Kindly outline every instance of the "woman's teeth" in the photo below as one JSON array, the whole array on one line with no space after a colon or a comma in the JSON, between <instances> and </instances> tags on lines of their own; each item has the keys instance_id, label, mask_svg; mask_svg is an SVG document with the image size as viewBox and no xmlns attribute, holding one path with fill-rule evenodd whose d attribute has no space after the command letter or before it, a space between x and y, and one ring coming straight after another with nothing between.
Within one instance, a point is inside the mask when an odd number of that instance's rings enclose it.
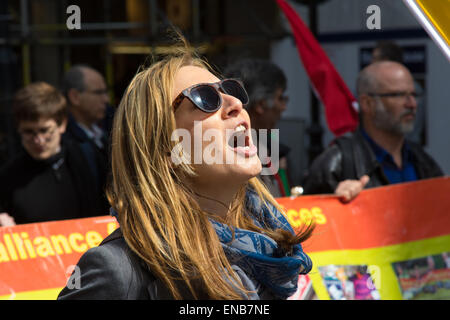
<instances>
[{"instance_id":1,"label":"woman's teeth","mask_svg":"<svg viewBox=\"0 0 450 320\"><path fill-rule=\"evenodd\" d=\"M240 125L235 128L235 132L239 132L244 131L246 130L245 126L241 124L242 125Z\"/></svg>"},{"instance_id":2,"label":"woman's teeth","mask_svg":"<svg viewBox=\"0 0 450 320\"><path fill-rule=\"evenodd\" d=\"M248 132L247 128L246 128L245 124L239 124L234 130L229 140L229 146L234 149L234 151L243 156L247 157L251 157L257 154L257 149L251 141L251 137L247 134Z\"/></svg>"},{"instance_id":3,"label":"woman's teeth","mask_svg":"<svg viewBox=\"0 0 450 320\"><path fill-rule=\"evenodd\" d=\"M234 148L241 146L242 147L246 147L247 143L247 138L245 134L245 133L247 129L246 128L242 123L235 128L231 138L230 141L230 146Z\"/></svg>"}]
</instances>

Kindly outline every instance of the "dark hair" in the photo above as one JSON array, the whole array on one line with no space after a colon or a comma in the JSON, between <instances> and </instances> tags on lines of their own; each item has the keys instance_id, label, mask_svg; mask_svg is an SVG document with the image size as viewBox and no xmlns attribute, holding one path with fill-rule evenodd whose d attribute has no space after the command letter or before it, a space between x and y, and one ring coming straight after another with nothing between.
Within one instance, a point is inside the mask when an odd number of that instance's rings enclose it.
<instances>
[{"instance_id":1,"label":"dark hair","mask_svg":"<svg viewBox=\"0 0 450 320\"><path fill-rule=\"evenodd\" d=\"M377 61L381 61L385 60L394 61L401 63L403 63L403 51L401 47L400 47L395 43L391 41L387 40L382 40L378 42L377 43L373 51L378 50L379 55L377 57Z\"/></svg>"},{"instance_id":2,"label":"dark hair","mask_svg":"<svg viewBox=\"0 0 450 320\"><path fill-rule=\"evenodd\" d=\"M82 64L78 64L71 67L64 75L62 80L61 89L64 95L67 97L68 91L71 89L75 89L81 92L86 89L84 81L84 74L83 70L92 69L90 66Z\"/></svg>"},{"instance_id":3,"label":"dark hair","mask_svg":"<svg viewBox=\"0 0 450 320\"><path fill-rule=\"evenodd\" d=\"M273 99L275 91L280 88L284 90L286 89L287 81L284 72L276 65L270 61L256 58L254 59L246 58L229 65L225 70L224 76L230 78L238 78L243 82L249 96L250 101L246 108L251 108L254 103L261 100L266 100Z\"/></svg>"},{"instance_id":4,"label":"dark hair","mask_svg":"<svg viewBox=\"0 0 450 320\"><path fill-rule=\"evenodd\" d=\"M37 121L42 118L54 119L59 126L67 117L67 106L65 98L58 89L47 83L43 82L37 82L26 86L18 91L14 97L13 106L13 114L16 125L17 125L22 121Z\"/></svg>"}]
</instances>

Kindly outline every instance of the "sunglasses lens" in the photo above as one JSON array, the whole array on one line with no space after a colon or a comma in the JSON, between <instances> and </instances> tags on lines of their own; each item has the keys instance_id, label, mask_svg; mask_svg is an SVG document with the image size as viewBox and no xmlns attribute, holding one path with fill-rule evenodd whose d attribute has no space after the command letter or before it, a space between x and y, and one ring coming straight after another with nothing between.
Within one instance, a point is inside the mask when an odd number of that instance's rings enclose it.
<instances>
[{"instance_id":1,"label":"sunglasses lens","mask_svg":"<svg viewBox=\"0 0 450 320\"><path fill-rule=\"evenodd\" d=\"M206 112L212 112L217 110L220 106L220 98L218 93L213 87L205 85L201 85L193 89L190 93L192 98L194 102L198 107Z\"/></svg>"},{"instance_id":2,"label":"sunglasses lens","mask_svg":"<svg viewBox=\"0 0 450 320\"><path fill-rule=\"evenodd\" d=\"M246 105L249 101L249 99L246 91L240 83L234 80L226 80L222 82L222 87L225 92L226 93L232 96L233 96L241 101L243 105Z\"/></svg>"}]
</instances>

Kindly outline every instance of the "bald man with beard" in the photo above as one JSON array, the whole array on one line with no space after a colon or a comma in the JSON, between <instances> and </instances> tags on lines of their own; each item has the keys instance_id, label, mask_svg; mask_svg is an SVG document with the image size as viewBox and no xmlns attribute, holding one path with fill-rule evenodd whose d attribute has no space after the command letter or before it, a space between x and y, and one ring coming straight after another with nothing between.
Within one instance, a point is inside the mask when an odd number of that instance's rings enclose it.
<instances>
[{"instance_id":1,"label":"bald man with beard","mask_svg":"<svg viewBox=\"0 0 450 320\"><path fill-rule=\"evenodd\" d=\"M419 145L407 140L404 136L413 130L417 109L416 94L412 75L406 67L398 62L388 61L379 61L371 64L363 69L358 76L357 85L358 100L360 108L360 127L354 132L340 137L313 162L304 183L305 194L334 193L342 197L343 201L352 201L363 189L396 183L409 182L443 175L442 171L434 160Z\"/></svg>"}]
</instances>

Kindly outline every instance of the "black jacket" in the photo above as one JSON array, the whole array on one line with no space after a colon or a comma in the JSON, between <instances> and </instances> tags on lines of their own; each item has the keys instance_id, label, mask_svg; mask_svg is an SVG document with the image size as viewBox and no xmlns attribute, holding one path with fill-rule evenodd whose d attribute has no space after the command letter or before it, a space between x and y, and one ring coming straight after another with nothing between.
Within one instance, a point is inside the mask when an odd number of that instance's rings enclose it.
<instances>
[{"instance_id":1,"label":"black jacket","mask_svg":"<svg viewBox=\"0 0 450 320\"><path fill-rule=\"evenodd\" d=\"M60 293L58 297L59 300L170 300L174 298L163 281L155 277L144 261L131 250L124 239L120 227L101 242L100 246L89 249L80 259L66 286ZM175 283L183 300L194 300L193 296L185 283L176 279ZM268 290L260 287L257 294L250 293L248 299L275 299L274 295ZM243 270L232 264L233 269L237 274L248 291L255 285L245 281L249 281ZM207 294L201 284L194 280L192 284L198 299L204 300L209 299Z\"/></svg>"},{"instance_id":2,"label":"black jacket","mask_svg":"<svg viewBox=\"0 0 450 320\"><path fill-rule=\"evenodd\" d=\"M308 174L304 181L303 186L305 194L313 194L334 193L339 182L349 179L358 179L366 174L371 177L365 188L375 187L390 184L382 168L370 146L360 131L358 130L340 137L320 155L313 161ZM408 145L411 151L413 164L416 170L419 179L423 179L436 177L444 175L442 171L437 164L418 144L408 141Z\"/></svg>"},{"instance_id":3,"label":"black jacket","mask_svg":"<svg viewBox=\"0 0 450 320\"><path fill-rule=\"evenodd\" d=\"M173 297L163 281L154 276L144 261L131 250L124 239L120 227L102 241L98 247L91 248L82 256L68 281L66 287L59 293L58 300L172 300ZM187 286L181 280L175 282L183 299L190 300L195 299ZM208 299L206 292L199 284L193 281L194 286L198 299ZM273 298L268 295L263 298Z\"/></svg>"},{"instance_id":4,"label":"black jacket","mask_svg":"<svg viewBox=\"0 0 450 320\"><path fill-rule=\"evenodd\" d=\"M161 281L155 278L142 260L129 248L124 239L120 229L116 229L111 235L104 239L100 246L90 249L82 256L69 280L67 285L59 294L58 299L63 300L124 300L171 299L171 295Z\"/></svg>"},{"instance_id":5,"label":"black jacket","mask_svg":"<svg viewBox=\"0 0 450 320\"><path fill-rule=\"evenodd\" d=\"M7 212L14 217L16 223L19 224L99 216L106 214L108 209L105 196L94 188L95 183L91 171L79 145L70 141L62 141L62 151L46 160L35 160L23 150L13 159L0 170L0 212Z\"/></svg>"},{"instance_id":6,"label":"black jacket","mask_svg":"<svg viewBox=\"0 0 450 320\"><path fill-rule=\"evenodd\" d=\"M90 139L80 126L76 122L72 115L69 115L67 127L63 137L67 140L76 142L80 146L83 153L95 178L95 187L100 191L102 191L106 185L107 178L110 171L109 140L106 132L105 135L102 139L104 146L102 149L97 146L92 139Z\"/></svg>"}]
</instances>

